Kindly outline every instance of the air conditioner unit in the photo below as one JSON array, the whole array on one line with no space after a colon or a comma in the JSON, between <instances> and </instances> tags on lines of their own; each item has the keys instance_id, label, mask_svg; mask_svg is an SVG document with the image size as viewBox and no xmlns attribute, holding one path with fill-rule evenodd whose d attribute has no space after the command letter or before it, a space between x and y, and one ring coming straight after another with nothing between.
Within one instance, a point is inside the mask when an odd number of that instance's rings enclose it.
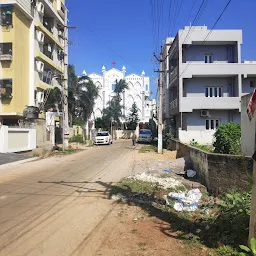
<instances>
[{"instance_id":1,"label":"air conditioner unit","mask_svg":"<svg viewBox=\"0 0 256 256\"><path fill-rule=\"evenodd\" d=\"M43 103L44 101L44 93L42 92L37 92L37 102L39 103Z\"/></svg>"},{"instance_id":2,"label":"air conditioner unit","mask_svg":"<svg viewBox=\"0 0 256 256\"><path fill-rule=\"evenodd\" d=\"M47 47L48 52L52 52L52 48L50 44L48 44Z\"/></svg>"},{"instance_id":3,"label":"air conditioner unit","mask_svg":"<svg viewBox=\"0 0 256 256\"><path fill-rule=\"evenodd\" d=\"M210 113L209 110L201 110L201 117L210 117Z\"/></svg>"},{"instance_id":4,"label":"air conditioner unit","mask_svg":"<svg viewBox=\"0 0 256 256\"><path fill-rule=\"evenodd\" d=\"M38 30L36 32L36 36L39 43L44 43L44 39L45 37L44 33Z\"/></svg>"},{"instance_id":5,"label":"air conditioner unit","mask_svg":"<svg viewBox=\"0 0 256 256\"><path fill-rule=\"evenodd\" d=\"M63 31L59 30L58 32L58 36L61 36L62 38L63 34Z\"/></svg>"},{"instance_id":6,"label":"air conditioner unit","mask_svg":"<svg viewBox=\"0 0 256 256\"><path fill-rule=\"evenodd\" d=\"M38 2L37 5L37 10L39 14L43 15L44 13L44 8L45 8L43 3L42 2Z\"/></svg>"},{"instance_id":7,"label":"air conditioner unit","mask_svg":"<svg viewBox=\"0 0 256 256\"><path fill-rule=\"evenodd\" d=\"M38 61L37 59L36 64L36 70L41 73L43 73L44 69L44 63L42 61Z\"/></svg>"}]
</instances>

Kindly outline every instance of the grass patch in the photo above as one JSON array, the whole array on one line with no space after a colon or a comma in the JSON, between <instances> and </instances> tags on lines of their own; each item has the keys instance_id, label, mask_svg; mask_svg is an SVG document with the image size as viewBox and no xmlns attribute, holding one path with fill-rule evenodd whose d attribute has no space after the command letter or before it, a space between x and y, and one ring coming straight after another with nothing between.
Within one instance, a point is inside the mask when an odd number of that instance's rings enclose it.
<instances>
[{"instance_id":1,"label":"grass patch","mask_svg":"<svg viewBox=\"0 0 256 256\"><path fill-rule=\"evenodd\" d=\"M38 153L33 153L32 157L39 157L41 155Z\"/></svg>"},{"instance_id":2,"label":"grass patch","mask_svg":"<svg viewBox=\"0 0 256 256\"><path fill-rule=\"evenodd\" d=\"M51 154L52 156L59 155L68 155L82 151L82 149L75 149L70 146L64 151L63 152L62 148L60 148L57 150L51 153L53 154Z\"/></svg>"},{"instance_id":3,"label":"grass patch","mask_svg":"<svg viewBox=\"0 0 256 256\"><path fill-rule=\"evenodd\" d=\"M147 146L143 146L139 149L139 153L155 152L157 152L157 147L154 145L145 145Z\"/></svg>"},{"instance_id":4,"label":"grass patch","mask_svg":"<svg viewBox=\"0 0 256 256\"><path fill-rule=\"evenodd\" d=\"M201 150L208 152L214 152L214 147L211 145L202 145L198 143L198 142L193 139L190 143L190 145Z\"/></svg>"},{"instance_id":5,"label":"grass patch","mask_svg":"<svg viewBox=\"0 0 256 256\"><path fill-rule=\"evenodd\" d=\"M169 189L165 189L157 184L130 179L125 179L112 188L112 194L121 194L127 198L127 204L132 202L136 205L138 205L150 215L170 223L170 226L166 228L166 232L176 232L179 239L183 240L185 245L192 246L201 246L206 247L211 251L211 255L238 255L240 250L238 245L246 245L247 243L250 212L251 194L247 192L232 192L220 198L213 197L204 192L200 202L200 206L198 210L194 212L177 212L173 209L173 205L166 206L163 196L172 191L184 191L185 187L181 186Z\"/></svg>"}]
</instances>

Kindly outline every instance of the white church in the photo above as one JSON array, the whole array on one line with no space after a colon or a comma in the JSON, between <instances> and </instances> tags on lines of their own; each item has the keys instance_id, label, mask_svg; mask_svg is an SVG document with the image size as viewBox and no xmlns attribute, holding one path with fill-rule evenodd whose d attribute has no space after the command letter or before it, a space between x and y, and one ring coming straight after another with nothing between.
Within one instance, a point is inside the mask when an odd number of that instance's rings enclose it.
<instances>
[{"instance_id":1,"label":"white church","mask_svg":"<svg viewBox=\"0 0 256 256\"><path fill-rule=\"evenodd\" d=\"M88 75L99 89L99 96L96 101L94 109L94 114L90 121L94 121L94 118L102 117L103 109L107 107L108 102L111 101L112 97L114 96L114 92L116 81L123 79L127 82L128 86L123 95L121 103L124 106L123 111L123 116L128 116L133 103L135 102L139 110L139 114L140 122L147 123L154 113L155 115L156 107L156 100L149 100L150 92L150 79L146 76L144 70L140 75L132 73L133 74L126 75L126 69L124 65L121 71L115 68L108 70L103 66L102 69L102 75L95 73L88 74ZM83 75L87 75L85 71L83 71ZM122 120L123 122L126 120Z\"/></svg>"}]
</instances>

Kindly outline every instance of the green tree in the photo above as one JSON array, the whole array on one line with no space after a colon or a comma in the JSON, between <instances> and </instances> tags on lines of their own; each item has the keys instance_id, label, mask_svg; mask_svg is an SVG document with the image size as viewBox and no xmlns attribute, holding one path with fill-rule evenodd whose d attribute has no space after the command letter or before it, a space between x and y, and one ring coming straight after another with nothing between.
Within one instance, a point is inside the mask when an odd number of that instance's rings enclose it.
<instances>
[{"instance_id":1,"label":"green tree","mask_svg":"<svg viewBox=\"0 0 256 256\"><path fill-rule=\"evenodd\" d=\"M95 100L97 99L98 95L98 89L91 79L87 76L83 76L79 78L78 83L77 89L75 93L76 104L76 108L75 113L77 118L78 116L84 123L85 124L93 113L93 109L95 104Z\"/></svg>"},{"instance_id":2,"label":"green tree","mask_svg":"<svg viewBox=\"0 0 256 256\"><path fill-rule=\"evenodd\" d=\"M241 152L241 127L239 124L235 124L235 123L230 122L220 125L214 135L215 140L213 144L215 153L228 154L240 154Z\"/></svg>"},{"instance_id":3,"label":"green tree","mask_svg":"<svg viewBox=\"0 0 256 256\"><path fill-rule=\"evenodd\" d=\"M127 129L130 130L136 130L137 124L138 126L139 120L138 109L136 103L134 102L130 110L130 112L128 116L127 125Z\"/></svg>"},{"instance_id":4,"label":"green tree","mask_svg":"<svg viewBox=\"0 0 256 256\"><path fill-rule=\"evenodd\" d=\"M121 79L118 82L116 79L116 82L114 92L119 101L121 101L121 94L126 90L124 89L128 89L128 85L125 80Z\"/></svg>"},{"instance_id":5,"label":"green tree","mask_svg":"<svg viewBox=\"0 0 256 256\"><path fill-rule=\"evenodd\" d=\"M76 112L76 100L75 96L77 91L78 81L78 79L75 73L75 69L74 65L68 65L68 104L69 118L70 124L74 124L73 123L77 118L75 114Z\"/></svg>"},{"instance_id":6,"label":"green tree","mask_svg":"<svg viewBox=\"0 0 256 256\"><path fill-rule=\"evenodd\" d=\"M47 111L52 108L55 112L56 111L60 112L62 108L62 93L58 87L53 87L55 88L51 89L48 96L44 106L44 110ZM47 93L46 91L45 94Z\"/></svg>"}]
</instances>

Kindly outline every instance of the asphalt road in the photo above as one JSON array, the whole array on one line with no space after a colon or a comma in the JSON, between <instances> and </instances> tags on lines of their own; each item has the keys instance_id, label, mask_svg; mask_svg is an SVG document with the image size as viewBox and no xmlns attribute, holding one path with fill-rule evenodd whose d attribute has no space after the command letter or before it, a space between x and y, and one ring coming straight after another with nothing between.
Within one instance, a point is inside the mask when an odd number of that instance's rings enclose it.
<instances>
[{"instance_id":1,"label":"asphalt road","mask_svg":"<svg viewBox=\"0 0 256 256\"><path fill-rule=\"evenodd\" d=\"M14 162L27 159L30 158L21 154L11 153L0 153L0 165L1 165Z\"/></svg>"},{"instance_id":2,"label":"asphalt road","mask_svg":"<svg viewBox=\"0 0 256 256\"><path fill-rule=\"evenodd\" d=\"M131 141L119 141L110 146L102 146L94 147L82 152L63 157L54 157L34 162L23 164L13 169L0 170L0 256L25 255L45 255L49 256L62 255L91 255L89 251L85 251L86 245L89 238L105 219L113 207L113 201L108 199L108 192L113 182L117 181L123 177L133 173L133 160L134 150L131 146Z\"/></svg>"}]
</instances>

